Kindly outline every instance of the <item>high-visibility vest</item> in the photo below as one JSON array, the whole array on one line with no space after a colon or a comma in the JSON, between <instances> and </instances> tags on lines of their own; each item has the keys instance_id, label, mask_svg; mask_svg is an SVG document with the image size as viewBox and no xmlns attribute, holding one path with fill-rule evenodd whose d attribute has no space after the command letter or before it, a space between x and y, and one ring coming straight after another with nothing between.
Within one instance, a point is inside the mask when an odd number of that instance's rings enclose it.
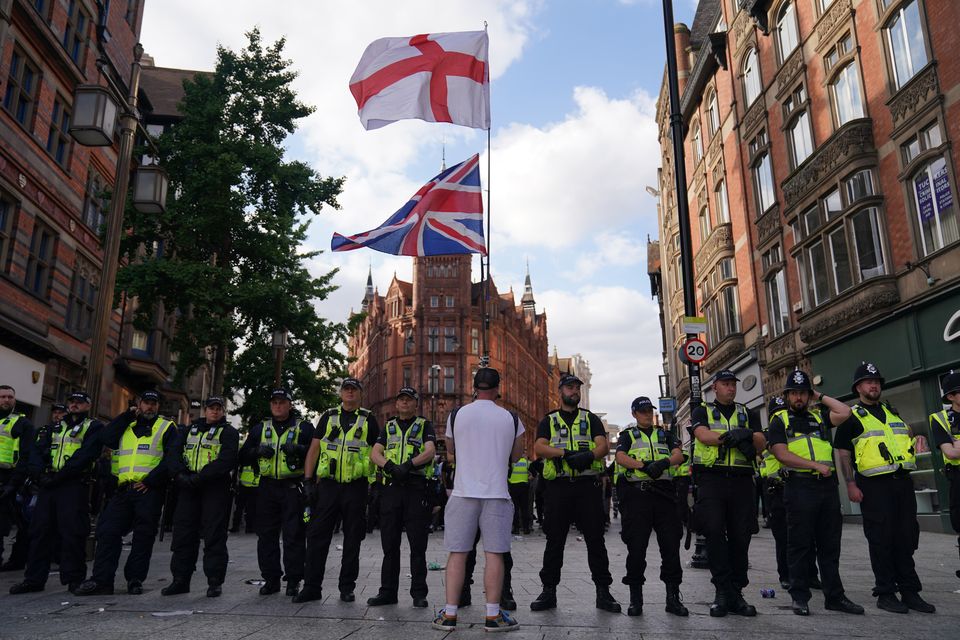
<instances>
[{"instance_id":1,"label":"high-visibility vest","mask_svg":"<svg viewBox=\"0 0 960 640\"><path fill-rule=\"evenodd\" d=\"M573 425L567 425L557 410L548 415L550 422L550 446L557 448L575 452L586 451L593 451L596 445L591 435L589 416L587 411L579 409ZM603 472L603 463L596 459L586 471L573 471L566 462L560 458L555 458L544 461L543 479L552 481L558 477L565 477L596 476Z\"/></svg>"},{"instance_id":2,"label":"high-visibility vest","mask_svg":"<svg viewBox=\"0 0 960 640\"><path fill-rule=\"evenodd\" d=\"M260 476L259 472L252 466L246 465L241 467L239 477L239 484L243 487L251 488L259 486Z\"/></svg>"},{"instance_id":3,"label":"high-visibility vest","mask_svg":"<svg viewBox=\"0 0 960 640\"><path fill-rule=\"evenodd\" d=\"M174 424L159 415L154 422L149 433L143 437L138 437L132 428L136 425L136 421L130 423L121 438L120 447L115 453L117 458L118 479L121 484L129 482L140 482L154 469L159 465L163 457L163 437L167 429Z\"/></svg>"},{"instance_id":4,"label":"high-visibility vest","mask_svg":"<svg viewBox=\"0 0 960 640\"><path fill-rule=\"evenodd\" d=\"M693 464L709 467L724 467L752 469L754 465L754 460L749 459L735 447L727 447L722 460L719 455L719 446L703 444L699 439L695 439L693 458ZM736 403L736 409L728 421L714 403L704 403L708 419L708 429L720 435L733 429L749 427L749 419L746 407L740 403Z\"/></svg>"},{"instance_id":5,"label":"high-visibility vest","mask_svg":"<svg viewBox=\"0 0 960 640\"><path fill-rule=\"evenodd\" d=\"M529 483L529 460L524 456L519 459L511 465L510 474L508 478L508 483L511 484Z\"/></svg>"},{"instance_id":6,"label":"high-visibility vest","mask_svg":"<svg viewBox=\"0 0 960 640\"><path fill-rule=\"evenodd\" d=\"M671 453L665 431L661 429L651 429L649 436L641 429L636 426L625 431L620 437L628 436L631 440L627 455L633 459L647 463L670 457ZM648 481L653 479L641 469L632 469L616 464L614 476L616 480L622 477L629 482Z\"/></svg>"},{"instance_id":7,"label":"high-visibility vest","mask_svg":"<svg viewBox=\"0 0 960 640\"><path fill-rule=\"evenodd\" d=\"M417 417L411 425L405 435L397 420L393 419L389 420L385 426L386 436L386 445L384 449L384 455L387 460L399 465L423 453L424 441L425 418ZM410 474L429 478L433 476L433 460L420 469L415 468L411 470ZM385 481L389 474L384 468L382 477ZM366 443L365 433L362 439Z\"/></svg>"},{"instance_id":8,"label":"high-visibility vest","mask_svg":"<svg viewBox=\"0 0 960 640\"><path fill-rule=\"evenodd\" d=\"M375 467L369 457L371 448L367 442L368 412L358 408L356 420L348 430L340 429L342 406L337 408L336 413L328 413L326 429L322 439L316 477L322 479L333 479L341 484L364 479L369 482L375 480Z\"/></svg>"},{"instance_id":9,"label":"high-visibility vest","mask_svg":"<svg viewBox=\"0 0 960 640\"><path fill-rule=\"evenodd\" d=\"M884 422L880 421L867 410L858 404L853 406L853 416L863 426L863 433L853 439L855 459L858 473L866 477L891 473L901 468L910 471L917 469L912 436L908 426L884 404L880 404L884 414Z\"/></svg>"},{"instance_id":10,"label":"high-visibility vest","mask_svg":"<svg viewBox=\"0 0 960 640\"><path fill-rule=\"evenodd\" d=\"M954 443L960 442L960 426L951 426L947 410L937 412L929 415L929 420L931 431L936 428L943 428ZM952 465L960 467L960 459L950 459L944 456L943 461L945 465Z\"/></svg>"},{"instance_id":11,"label":"high-visibility vest","mask_svg":"<svg viewBox=\"0 0 960 640\"><path fill-rule=\"evenodd\" d=\"M13 427L20 418L24 417L22 414L11 413L0 421L0 469L10 469L14 468L19 460L20 446L20 438L12 435Z\"/></svg>"},{"instance_id":12,"label":"high-visibility vest","mask_svg":"<svg viewBox=\"0 0 960 640\"><path fill-rule=\"evenodd\" d=\"M198 424L192 425L184 445L184 461L188 469L193 472L200 472L205 466L219 457L222 445L221 439L224 423L212 425L210 429L201 431Z\"/></svg>"},{"instance_id":13,"label":"high-visibility vest","mask_svg":"<svg viewBox=\"0 0 960 640\"><path fill-rule=\"evenodd\" d=\"M268 458L260 458L259 463L260 476L276 479L282 479L295 478L303 475L303 469L293 461L289 460L286 454L280 449L284 445L297 443L300 433L300 425L298 421L286 431L282 436L278 434L272 420L263 421L261 428L261 445L273 446L274 454Z\"/></svg>"},{"instance_id":14,"label":"high-visibility vest","mask_svg":"<svg viewBox=\"0 0 960 640\"><path fill-rule=\"evenodd\" d=\"M58 423L57 427L51 434L50 452L51 456L51 467L53 471L60 471L64 465L81 447L87 431L94 420L87 418L70 428L64 420Z\"/></svg>"},{"instance_id":15,"label":"high-visibility vest","mask_svg":"<svg viewBox=\"0 0 960 640\"><path fill-rule=\"evenodd\" d=\"M680 464L675 466L671 466L668 471L669 471L670 475L676 478L685 478L691 476L691 467L689 454L685 451L683 451L684 461Z\"/></svg>"},{"instance_id":16,"label":"high-visibility vest","mask_svg":"<svg viewBox=\"0 0 960 640\"><path fill-rule=\"evenodd\" d=\"M762 453L761 460L759 467L759 475L763 478L778 478L782 476L782 465L768 449Z\"/></svg>"},{"instance_id":17,"label":"high-visibility vest","mask_svg":"<svg viewBox=\"0 0 960 640\"><path fill-rule=\"evenodd\" d=\"M805 416L793 416L793 420L813 420L818 426L818 431L807 433L802 433L794 429L789 412L784 408L773 414L772 418L779 418L785 427L788 450L799 457L807 460L811 460L828 466L832 470L836 470L833 455L833 448L829 440L829 432L818 411L808 410ZM792 473L817 473L811 469L786 467Z\"/></svg>"}]
</instances>

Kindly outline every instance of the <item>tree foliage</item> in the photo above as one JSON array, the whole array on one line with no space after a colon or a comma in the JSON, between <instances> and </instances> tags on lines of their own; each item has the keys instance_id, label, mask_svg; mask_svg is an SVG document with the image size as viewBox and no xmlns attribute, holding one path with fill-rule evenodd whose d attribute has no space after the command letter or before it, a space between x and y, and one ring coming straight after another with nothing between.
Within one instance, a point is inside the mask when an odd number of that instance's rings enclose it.
<instances>
[{"instance_id":1,"label":"tree foliage","mask_svg":"<svg viewBox=\"0 0 960 640\"><path fill-rule=\"evenodd\" d=\"M213 391L239 392L245 400L238 411L245 419L260 417L268 409L268 391L273 384L272 330L286 327L290 336L285 358L284 381L306 405L319 408L334 400L332 378L344 374L345 359L334 347L345 338L346 326L320 317L316 307L335 288L330 284L335 271L313 278L305 264L319 252L301 252L310 220L325 207L336 209L344 178L322 177L305 163L284 158L284 141L313 109L299 101L291 85L296 75L283 55L284 39L265 47L257 29L249 32L247 45L239 53L219 46L215 73L198 75L184 83L185 94L180 106L183 119L158 138L159 158L171 181L166 213L159 216L128 211L128 233L121 248L127 262L118 275L118 286L139 301L134 324L150 328L158 310L174 310L178 315L171 350L179 355L176 373L179 382L207 361L210 348L217 355Z\"/></svg>"}]
</instances>

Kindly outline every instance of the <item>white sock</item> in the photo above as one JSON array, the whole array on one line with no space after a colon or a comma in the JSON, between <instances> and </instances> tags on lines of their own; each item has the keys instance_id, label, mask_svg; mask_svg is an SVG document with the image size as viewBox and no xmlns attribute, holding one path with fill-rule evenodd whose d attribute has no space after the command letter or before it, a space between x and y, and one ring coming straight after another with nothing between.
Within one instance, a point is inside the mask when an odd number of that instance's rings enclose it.
<instances>
[{"instance_id":1,"label":"white sock","mask_svg":"<svg viewBox=\"0 0 960 640\"><path fill-rule=\"evenodd\" d=\"M444 608L444 613L449 617L457 617L458 605L452 604L447 603Z\"/></svg>"},{"instance_id":2,"label":"white sock","mask_svg":"<svg viewBox=\"0 0 960 640\"><path fill-rule=\"evenodd\" d=\"M499 603L486 603L486 616L491 618L499 615L500 611L500 607Z\"/></svg>"}]
</instances>

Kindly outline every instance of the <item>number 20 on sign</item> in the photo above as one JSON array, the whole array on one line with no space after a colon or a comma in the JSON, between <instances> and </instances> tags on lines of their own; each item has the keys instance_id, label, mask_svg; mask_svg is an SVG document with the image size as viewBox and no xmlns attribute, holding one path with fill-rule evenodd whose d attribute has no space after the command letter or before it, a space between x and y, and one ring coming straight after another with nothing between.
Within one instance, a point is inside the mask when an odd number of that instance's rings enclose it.
<instances>
[{"instance_id":1,"label":"number 20 on sign","mask_svg":"<svg viewBox=\"0 0 960 640\"><path fill-rule=\"evenodd\" d=\"M706 357L707 353L707 346L705 342L698 338L686 340L683 346L683 352L687 359L691 362L700 364Z\"/></svg>"}]
</instances>

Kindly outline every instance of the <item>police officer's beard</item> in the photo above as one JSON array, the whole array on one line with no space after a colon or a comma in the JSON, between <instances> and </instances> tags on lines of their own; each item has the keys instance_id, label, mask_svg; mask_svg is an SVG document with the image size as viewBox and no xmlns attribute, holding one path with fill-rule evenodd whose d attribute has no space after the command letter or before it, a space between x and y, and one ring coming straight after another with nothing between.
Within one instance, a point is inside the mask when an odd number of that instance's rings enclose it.
<instances>
[{"instance_id":1,"label":"police officer's beard","mask_svg":"<svg viewBox=\"0 0 960 640\"><path fill-rule=\"evenodd\" d=\"M878 403L881 395L880 391L875 392L869 391L865 391L862 395L864 399L865 399L873 403Z\"/></svg>"},{"instance_id":2,"label":"police officer's beard","mask_svg":"<svg viewBox=\"0 0 960 640\"><path fill-rule=\"evenodd\" d=\"M574 409L579 406L580 399L580 395L579 393L568 396L562 397L562 402L564 406Z\"/></svg>"},{"instance_id":3,"label":"police officer's beard","mask_svg":"<svg viewBox=\"0 0 960 640\"><path fill-rule=\"evenodd\" d=\"M807 409L807 403L802 401L796 401L791 404L791 408L794 412L799 413Z\"/></svg>"},{"instance_id":4,"label":"police officer's beard","mask_svg":"<svg viewBox=\"0 0 960 640\"><path fill-rule=\"evenodd\" d=\"M154 420L157 416L157 413L150 413L144 412L139 415L146 421L150 421Z\"/></svg>"}]
</instances>

